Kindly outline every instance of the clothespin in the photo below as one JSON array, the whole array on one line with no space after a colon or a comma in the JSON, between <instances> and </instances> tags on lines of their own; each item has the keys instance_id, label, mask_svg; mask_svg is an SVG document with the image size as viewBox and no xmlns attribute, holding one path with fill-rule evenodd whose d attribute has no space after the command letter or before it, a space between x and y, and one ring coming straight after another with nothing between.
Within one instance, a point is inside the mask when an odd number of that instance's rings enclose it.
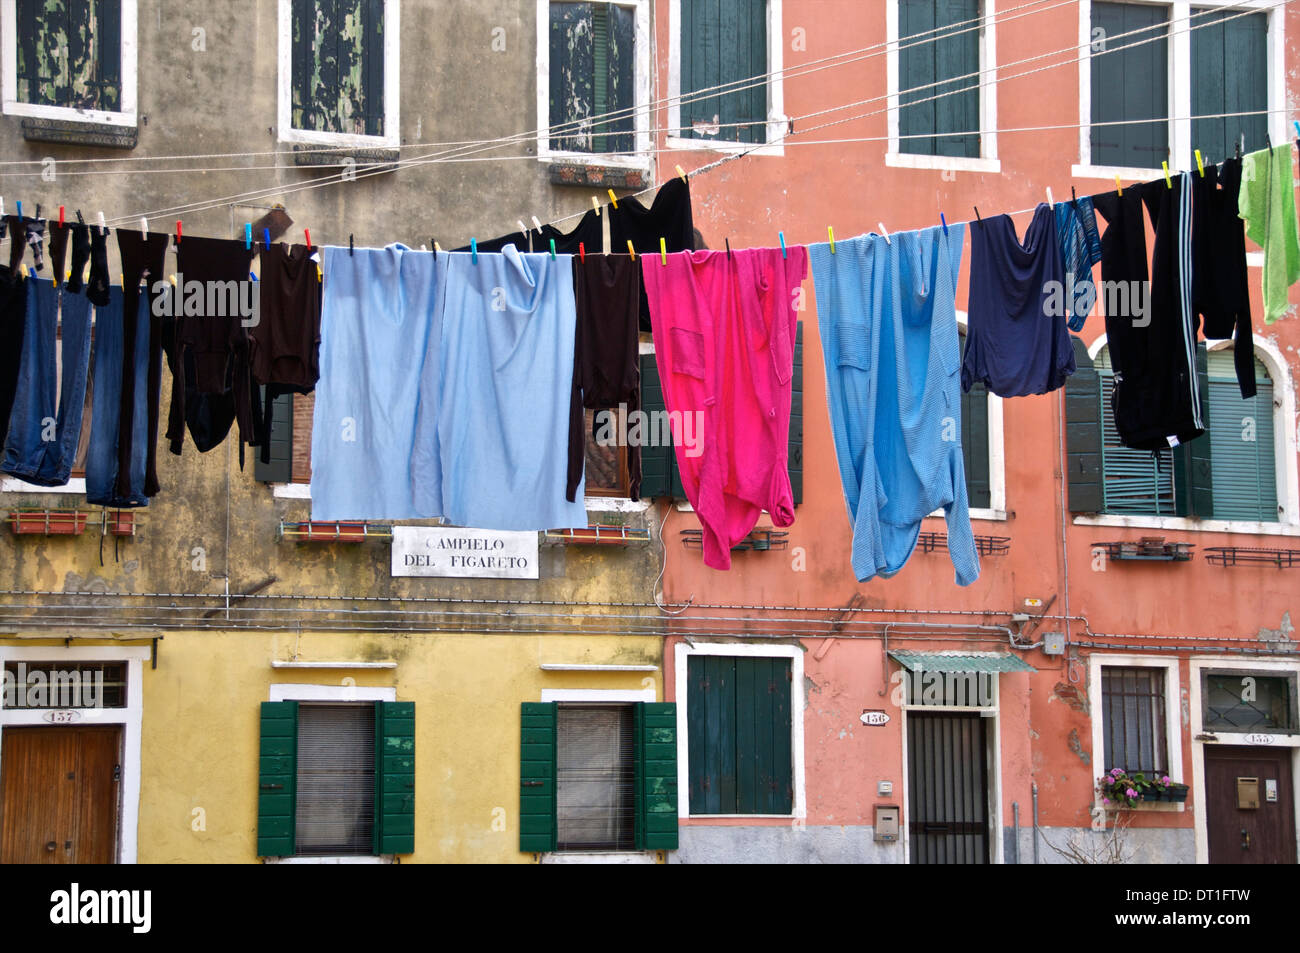
<instances>
[{"instance_id":1,"label":"clothespin","mask_svg":"<svg viewBox=\"0 0 1300 953\"><path fill-rule=\"evenodd\" d=\"M632 241L629 239L627 243L628 250L632 260L635 261L636 257L636 253Z\"/></svg>"},{"instance_id":2,"label":"clothespin","mask_svg":"<svg viewBox=\"0 0 1300 953\"><path fill-rule=\"evenodd\" d=\"M41 218L41 205L38 201L36 208L34 218L38 220Z\"/></svg>"},{"instance_id":3,"label":"clothespin","mask_svg":"<svg viewBox=\"0 0 1300 953\"><path fill-rule=\"evenodd\" d=\"M354 236L350 232L349 239L349 251L350 257L354 255Z\"/></svg>"},{"instance_id":4,"label":"clothespin","mask_svg":"<svg viewBox=\"0 0 1300 953\"><path fill-rule=\"evenodd\" d=\"M522 219L517 219L517 224L521 233L527 234L529 230L524 223Z\"/></svg>"},{"instance_id":5,"label":"clothespin","mask_svg":"<svg viewBox=\"0 0 1300 953\"><path fill-rule=\"evenodd\" d=\"M1194 153L1200 177L1204 178L1204 169L1201 151L1197 148Z\"/></svg>"},{"instance_id":6,"label":"clothespin","mask_svg":"<svg viewBox=\"0 0 1300 953\"><path fill-rule=\"evenodd\" d=\"M4 201L2 196L0 196L0 216L4 216Z\"/></svg>"},{"instance_id":7,"label":"clothespin","mask_svg":"<svg viewBox=\"0 0 1300 953\"><path fill-rule=\"evenodd\" d=\"M1050 187L1047 187L1046 190L1047 202L1049 206L1054 207L1054 200L1052 191Z\"/></svg>"},{"instance_id":8,"label":"clothespin","mask_svg":"<svg viewBox=\"0 0 1300 953\"><path fill-rule=\"evenodd\" d=\"M580 259L585 265L585 243L580 241L579 246Z\"/></svg>"},{"instance_id":9,"label":"clothespin","mask_svg":"<svg viewBox=\"0 0 1300 953\"><path fill-rule=\"evenodd\" d=\"M550 254L552 259L555 260L556 258L556 252L555 239L551 238L549 243L550 247Z\"/></svg>"},{"instance_id":10,"label":"clothespin","mask_svg":"<svg viewBox=\"0 0 1300 953\"><path fill-rule=\"evenodd\" d=\"M683 170L681 165L676 165L675 167L676 171L683 182L687 182L687 178L686 174ZM1298 127L1300 127L1300 123L1297 123Z\"/></svg>"},{"instance_id":11,"label":"clothespin","mask_svg":"<svg viewBox=\"0 0 1300 953\"><path fill-rule=\"evenodd\" d=\"M827 228L831 254L835 254L835 240L833 231L833 227L829 226Z\"/></svg>"},{"instance_id":12,"label":"clothespin","mask_svg":"<svg viewBox=\"0 0 1300 953\"><path fill-rule=\"evenodd\" d=\"M434 240L433 244L435 255L441 252L440 244Z\"/></svg>"},{"instance_id":13,"label":"clothespin","mask_svg":"<svg viewBox=\"0 0 1300 953\"><path fill-rule=\"evenodd\" d=\"M1293 124L1296 130L1297 137L1300 138L1300 120L1293 120Z\"/></svg>"},{"instance_id":14,"label":"clothespin","mask_svg":"<svg viewBox=\"0 0 1300 953\"><path fill-rule=\"evenodd\" d=\"M535 229L540 233L542 230L542 225L536 216L532 216L531 219Z\"/></svg>"},{"instance_id":15,"label":"clothespin","mask_svg":"<svg viewBox=\"0 0 1300 953\"><path fill-rule=\"evenodd\" d=\"M948 228L944 214L940 212L941 223L945 237L949 234Z\"/></svg>"},{"instance_id":16,"label":"clothespin","mask_svg":"<svg viewBox=\"0 0 1300 953\"><path fill-rule=\"evenodd\" d=\"M147 238L148 234L148 226L147 219L142 216L140 220L142 237Z\"/></svg>"},{"instance_id":17,"label":"clothespin","mask_svg":"<svg viewBox=\"0 0 1300 953\"><path fill-rule=\"evenodd\" d=\"M246 249L251 249L252 245L251 232L251 223L245 223L245 239Z\"/></svg>"},{"instance_id":18,"label":"clothespin","mask_svg":"<svg viewBox=\"0 0 1300 953\"><path fill-rule=\"evenodd\" d=\"M80 209L79 208L76 212L79 225L84 225L84 218ZM0 201L0 214L4 213L3 212L2 205L2 201Z\"/></svg>"},{"instance_id":19,"label":"clothespin","mask_svg":"<svg viewBox=\"0 0 1300 953\"><path fill-rule=\"evenodd\" d=\"M63 205L59 205L59 221L58 223L61 228L65 225L65 208Z\"/></svg>"},{"instance_id":20,"label":"clothespin","mask_svg":"<svg viewBox=\"0 0 1300 953\"><path fill-rule=\"evenodd\" d=\"M972 206L975 213L976 219L978 222L982 222L982 219L980 215L976 206Z\"/></svg>"},{"instance_id":21,"label":"clothespin","mask_svg":"<svg viewBox=\"0 0 1300 953\"><path fill-rule=\"evenodd\" d=\"M882 236L886 239L887 244L892 245L892 241L885 227L882 222L878 222L878 226L880 229Z\"/></svg>"},{"instance_id":22,"label":"clothespin","mask_svg":"<svg viewBox=\"0 0 1300 953\"><path fill-rule=\"evenodd\" d=\"M1244 146L1244 133L1242 133L1240 138L1234 142L1234 148L1235 158L1240 159L1243 146Z\"/></svg>"},{"instance_id":23,"label":"clothespin","mask_svg":"<svg viewBox=\"0 0 1300 953\"><path fill-rule=\"evenodd\" d=\"M309 253L312 251L312 245L310 237L310 230L305 228L304 231L306 239L306 246Z\"/></svg>"},{"instance_id":24,"label":"clothespin","mask_svg":"<svg viewBox=\"0 0 1300 953\"><path fill-rule=\"evenodd\" d=\"M591 196L591 201L594 209L598 217L600 216L601 212L601 208L597 196Z\"/></svg>"},{"instance_id":25,"label":"clothespin","mask_svg":"<svg viewBox=\"0 0 1300 953\"><path fill-rule=\"evenodd\" d=\"M182 220L176 220L176 231L175 235L176 241L176 245L180 245L182 238Z\"/></svg>"},{"instance_id":26,"label":"clothespin","mask_svg":"<svg viewBox=\"0 0 1300 953\"><path fill-rule=\"evenodd\" d=\"M618 207L618 203L617 198L612 188L607 190L614 208L617 209Z\"/></svg>"},{"instance_id":27,"label":"clothespin","mask_svg":"<svg viewBox=\"0 0 1300 953\"><path fill-rule=\"evenodd\" d=\"M1266 150L1271 152L1272 148L1271 142L1271 138L1270 134L1266 133L1265 138Z\"/></svg>"},{"instance_id":28,"label":"clothespin","mask_svg":"<svg viewBox=\"0 0 1300 953\"><path fill-rule=\"evenodd\" d=\"M1071 186L1072 204L1077 207L1077 195L1074 185Z\"/></svg>"},{"instance_id":29,"label":"clothespin","mask_svg":"<svg viewBox=\"0 0 1300 953\"><path fill-rule=\"evenodd\" d=\"M1162 161L1162 165L1164 173L1164 177L1167 185L1167 188L1172 189L1170 173L1167 161Z\"/></svg>"},{"instance_id":30,"label":"clothespin","mask_svg":"<svg viewBox=\"0 0 1300 953\"><path fill-rule=\"evenodd\" d=\"M107 235L108 231L106 225L105 214L101 211L98 214L98 223L102 234Z\"/></svg>"},{"instance_id":31,"label":"clothespin","mask_svg":"<svg viewBox=\"0 0 1300 953\"><path fill-rule=\"evenodd\" d=\"M21 200L17 200L16 203L17 211L17 215L20 219L23 217L22 204Z\"/></svg>"},{"instance_id":32,"label":"clothespin","mask_svg":"<svg viewBox=\"0 0 1300 953\"><path fill-rule=\"evenodd\" d=\"M1117 187L1117 194L1122 197L1123 189L1120 177L1117 173L1115 176L1115 180Z\"/></svg>"},{"instance_id":33,"label":"clothespin","mask_svg":"<svg viewBox=\"0 0 1300 953\"><path fill-rule=\"evenodd\" d=\"M471 249L472 263L476 265L477 263L477 243L475 238L471 238Z\"/></svg>"},{"instance_id":34,"label":"clothespin","mask_svg":"<svg viewBox=\"0 0 1300 953\"><path fill-rule=\"evenodd\" d=\"M251 281L255 282L258 280L256 274L250 270L249 277Z\"/></svg>"},{"instance_id":35,"label":"clothespin","mask_svg":"<svg viewBox=\"0 0 1300 953\"><path fill-rule=\"evenodd\" d=\"M175 274L169 275L169 280L172 286L176 288L177 282Z\"/></svg>"},{"instance_id":36,"label":"clothespin","mask_svg":"<svg viewBox=\"0 0 1300 953\"><path fill-rule=\"evenodd\" d=\"M783 231L779 231L778 233L783 259L789 258L788 257L786 246Z\"/></svg>"},{"instance_id":37,"label":"clothespin","mask_svg":"<svg viewBox=\"0 0 1300 953\"><path fill-rule=\"evenodd\" d=\"M21 273L24 278L28 278L28 271L27 267L24 262L21 266Z\"/></svg>"},{"instance_id":38,"label":"clothespin","mask_svg":"<svg viewBox=\"0 0 1300 953\"><path fill-rule=\"evenodd\" d=\"M730 260L732 256L731 250L729 242L729 236L724 239L725 242L727 255Z\"/></svg>"},{"instance_id":39,"label":"clothespin","mask_svg":"<svg viewBox=\"0 0 1300 953\"><path fill-rule=\"evenodd\" d=\"M666 250L666 242L664 237L661 237L659 241L661 256L661 265L665 267L667 263Z\"/></svg>"},{"instance_id":40,"label":"clothespin","mask_svg":"<svg viewBox=\"0 0 1300 953\"><path fill-rule=\"evenodd\" d=\"M269 228L264 228L264 249L269 250L271 242L269 232Z\"/></svg>"}]
</instances>

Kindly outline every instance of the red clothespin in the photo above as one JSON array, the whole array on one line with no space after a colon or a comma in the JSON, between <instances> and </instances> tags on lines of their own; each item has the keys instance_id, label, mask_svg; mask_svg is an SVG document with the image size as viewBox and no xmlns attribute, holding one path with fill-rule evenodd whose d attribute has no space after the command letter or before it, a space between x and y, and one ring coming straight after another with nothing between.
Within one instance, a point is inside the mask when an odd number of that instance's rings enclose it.
<instances>
[{"instance_id":1,"label":"red clothespin","mask_svg":"<svg viewBox=\"0 0 1300 953\"><path fill-rule=\"evenodd\" d=\"M58 223L61 228L65 225L65 208L62 204L59 207L59 221Z\"/></svg>"},{"instance_id":2,"label":"red clothespin","mask_svg":"<svg viewBox=\"0 0 1300 953\"><path fill-rule=\"evenodd\" d=\"M306 238L306 246L308 251L311 252L312 250L312 245L310 237L310 230L305 228L304 231Z\"/></svg>"},{"instance_id":3,"label":"red clothespin","mask_svg":"<svg viewBox=\"0 0 1300 953\"><path fill-rule=\"evenodd\" d=\"M176 244L179 245L182 239L182 221L177 219L176 226Z\"/></svg>"},{"instance_id":4,"label":"red clothespin","mask_svg":"<svg viewBox=\"0 0 1300 953\"><path fill-rule=\"evenodd\" d=\"M580 259L585 265L585 243L580 241L579 246Z\"/></svg>"}]
</instances>

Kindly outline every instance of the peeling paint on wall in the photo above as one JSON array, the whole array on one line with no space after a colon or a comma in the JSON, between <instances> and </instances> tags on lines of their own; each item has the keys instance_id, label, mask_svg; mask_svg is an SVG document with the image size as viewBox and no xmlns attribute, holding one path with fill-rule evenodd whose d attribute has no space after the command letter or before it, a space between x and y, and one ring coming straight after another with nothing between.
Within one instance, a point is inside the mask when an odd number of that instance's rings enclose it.
<instances>
[{"instance_id":1,"label":"peeling paint on wall","mask_svg":"<svg viewBox=\"0 0 1300 953\"><path fill-rule=\"evenodd\" d=\"M1077 729L1071 729L1068 738L1068 744L1069 750L1081 759L1084 764L1091 764L1091 757L1089 753L1083 749Z\"/></svg>"}]
</instances>

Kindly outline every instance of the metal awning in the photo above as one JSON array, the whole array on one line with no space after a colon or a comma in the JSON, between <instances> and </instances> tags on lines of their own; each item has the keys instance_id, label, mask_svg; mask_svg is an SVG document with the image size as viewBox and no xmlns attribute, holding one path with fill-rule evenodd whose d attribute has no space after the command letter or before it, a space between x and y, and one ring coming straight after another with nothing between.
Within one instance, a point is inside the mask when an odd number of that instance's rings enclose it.
<instances>
[{"instance_id":1,"label":"metal awning","mask_svg":"<svg viewBox=\"0 0 1300 953\"><path fill-rule=\"evenodd\" d=\"M1018 657L1007 653L964 653L930 652L903 650L892 650L887 654L910 671L950 672L959 673L975 672L979 673L1034 672L1034 668Z\"/></svg>"}]
</instances>

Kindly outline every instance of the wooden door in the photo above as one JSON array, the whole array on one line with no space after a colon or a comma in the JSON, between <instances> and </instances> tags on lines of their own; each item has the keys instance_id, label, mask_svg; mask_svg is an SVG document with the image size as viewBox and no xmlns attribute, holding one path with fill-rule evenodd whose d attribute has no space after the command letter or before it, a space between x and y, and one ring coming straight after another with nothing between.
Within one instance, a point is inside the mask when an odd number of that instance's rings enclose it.
<instances>
[{"instance_id":1,"label":"wooden door","mask_svg":"<svg viewBox=\"0 0 1300 953\"><path fill-rule=\"evenodd\" d=\"M0 737L0 863L113 863L117 854L121 735L121 726L81 726L73 727L8 727Z\"/></svg>"},{"instance_id":2,"label":"wooden door","mask_svg":"<svg viewBox=\"0 0 1300 953\"><path fill-rule=\"evenodd\" d=\"M1205 752L1207 811L1208 858L1212 864L1293 864L1298 862L1290 749L1271 750L1259 747L1237 747L1206 745ZM1257 781L1258 808L1242 808L1238 801L1238 778ZM1268 800L1268 781L1276 782L1276 800Z\"/></svg>"},{"instance_id":3,"label":"wooden door","mask_svg":"<svg viewBox=\"0 0 1300 953\"><path fill-rule=\"evenodd\" d=\"M907 712L910 862L919 864L990 863L989 794L987 780L987 755L984 721L978 713L962 712Z\"/></svg>"}]
</instances>

